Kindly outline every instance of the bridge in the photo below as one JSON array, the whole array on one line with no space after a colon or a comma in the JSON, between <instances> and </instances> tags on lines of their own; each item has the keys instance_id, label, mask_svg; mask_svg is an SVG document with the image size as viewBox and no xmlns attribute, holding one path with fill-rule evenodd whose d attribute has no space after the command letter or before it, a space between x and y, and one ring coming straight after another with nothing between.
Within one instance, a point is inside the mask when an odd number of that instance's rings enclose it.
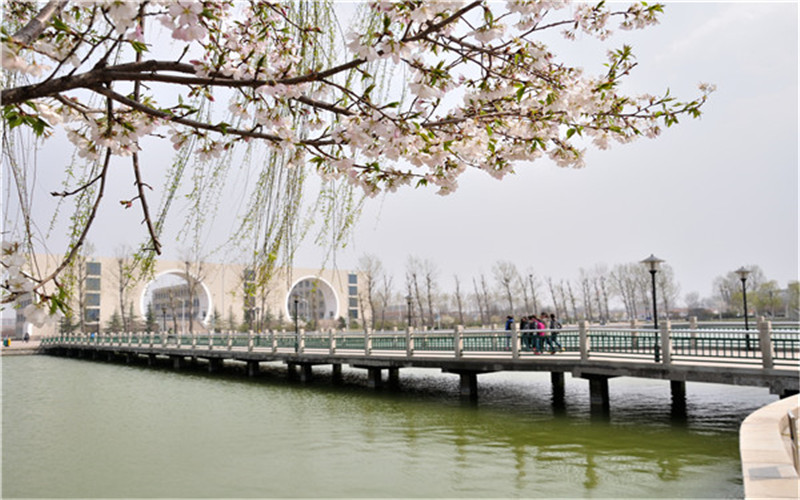
<instances>
[{"instance_id":1,"label":"bridge","mask_svg":"<svg viewBox=\"0 0 800 500\"><path fill-rule=\"evenodd\" d=\"M107 360L123 359L128 363L145 361L151 366L166 360L177 370L191 363L206 363L210 372L219 372L227 363L245 363L248 376L258 375L260 363L281 362L287 366L290 377L310 382L314 366L331 365L334 382L341 379L342 365L367 370L368 387L377 388L384 384L383 371L388 372L387 384L398 386L400 369L410 367L433 368L460 376L460 395L476 399L478 394L478 375L501 371L550 371L554 401L564 401L564 373L588 380L592 411L609 412L609 379L622 376L669 380L674 404L685 409L685 383L695 382L768 387L772 393L785 397L799 391L800 333L796 324L781 328L761 319L756 330L698 328L694 322L686 328L678 328L664 320L658 330L632 325L624 327L593 326L581 321L577 326L543 331L548 335L555 333L563 349L555 353L536 354L524 347L527 332L498 330L466 330L460 326L448 331L430 331L354 332L330 330L326 332L282 331L235 333L170 334L150 333L63 334L42 339L41 350L47 354Z\"/></svg>"}]
</instances>

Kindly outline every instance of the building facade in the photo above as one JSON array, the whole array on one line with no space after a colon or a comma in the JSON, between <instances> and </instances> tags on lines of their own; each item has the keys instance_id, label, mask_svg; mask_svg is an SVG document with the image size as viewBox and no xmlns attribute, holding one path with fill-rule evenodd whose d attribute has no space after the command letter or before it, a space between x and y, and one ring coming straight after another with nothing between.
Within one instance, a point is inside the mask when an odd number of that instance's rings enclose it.
<instances>
[{"instance_id":1,"label":"building facade","mask_svg":"<svg viewBox=\"0 0 800 500\"><path fill-rule=\"evenodd\" d=\"M308 329L339 327L358 319L358 274L349 271L303 268L280 269L267 286L256 287L253 281L254 273L243 265L206 262L197 263L163 260L156 261L153 276L124 283L127 274L119 258L87 258L78 269L72 300L73 322L68 329L98 332L124 329L122 317L128 330L141 329L147 324L156 331L200 332L242 329L262 330L268 328L293 327L295 319ZM21 338L26 332L34 338L63 331L66 325L50 325L38 328L27 322L20 312L16 316L15 334ZM54 267L57 262L56 256L36 256L39 269Z\"/></svg>"}]
</instances>

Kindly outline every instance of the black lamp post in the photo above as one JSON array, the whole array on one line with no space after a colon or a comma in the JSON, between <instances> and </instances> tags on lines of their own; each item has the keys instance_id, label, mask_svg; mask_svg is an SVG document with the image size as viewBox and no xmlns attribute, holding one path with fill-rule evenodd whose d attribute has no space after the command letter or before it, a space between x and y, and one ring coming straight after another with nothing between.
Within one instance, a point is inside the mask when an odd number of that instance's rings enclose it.
<instances>
[{"instance_id":1,"label":"black lamp post","mask_svg":"<svg viewBox=\"0 0 800 500\"><path fill-rule=\"evenodd\" d=\"M410 329L411 325L411 315L412 301L412 297L410 294L406 296L407 306L407 325Z\"/></svg>"},{"instance_id":2,"label":"black lamp post","mask_svg":"<svg viewBox=\"0 0 800 500\"><path fill-rule=\"evenodd\" d=\"M295 351L297 354L298 348L299 337L298 318L298 306L299 300L297 296L294 296L294 309L295 331Z\"/></svg>"},{"instance_id":3,"label":"black lamp post","mask_svg":"<svg viewBox=\"0 0 800 500\"><path fill-rule=\"evenodd\" d=\"M655 335L654 352L655 362L660 362L660 351L658 326L657 305L656 282L656 275L659 265L664 261L655 257L652 253L651 256L640 262L647 266L651 275L652 287L653 319L654 323L654 327L656 331Z\"/></svg>"},{"instance_id":4,"label":"black lamp post","mask_svg":"<svg viewBox=\"0 0 800 500\"><path fill-rule=\"evenodd\" d=\"M166 330L166 307L162 307L162 332L165 332Z\"/></svg>"},{"instance_id":5,"label":"black lamp post","mask_svg":"<svg viewBox=\"0 0 800 500\"><path fill-rule=\"evenodd\" d=\"M745 330L749 331L748 313L746 293L746 281L750 271L743 266L734 272L739 275L742 284L743 298L744 315L745 325ZM749 352L750 348L750 337L748 332L745 336L746 342L746 348Z\"/></svg>"}]
</instances>

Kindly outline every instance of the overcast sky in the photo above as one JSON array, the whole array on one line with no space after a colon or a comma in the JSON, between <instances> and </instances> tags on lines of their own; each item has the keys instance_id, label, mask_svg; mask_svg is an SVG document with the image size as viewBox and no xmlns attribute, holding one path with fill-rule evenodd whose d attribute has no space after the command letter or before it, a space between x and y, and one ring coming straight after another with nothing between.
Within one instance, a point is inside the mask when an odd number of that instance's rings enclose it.
<instances>
[{"instance_id":1,"label":"overcast sky","mask_svg":"<svg viewBox=\"0 0 800 500\"><path fill-rule=\"evenodd\" d=\"M415 190L410 188L369 201L349 246L337 255L338 268L353 268L362 254L376 254L395 277L396 288L402 286L404 268L410 255L432 261L438 268L442 289L452 289L454 273L467 283L482 272L488 276L497 260L513 261L522 272L557 279L576 279L580 268L641 261L652 253L670 263L681 286L681 298L690 291L710 296L713 279L743 265L758 265L782 286L798 277L798 8L796 3L757 3L669 3L659 25L643 31L621 32L604 43L592 40L556 41L551 47L566 61L598 74L607 49L632 43L639 65L627 83L629 92L661 93L668 88L676 98L689 100L699 95L697 84L704 81L718 86L699 120L686 119L654 140L644 139L604 151L589 149L584 170L561 169L547 159L519 166L516 174L498 182L478 170L461 176L458 192L442 198L432 189ZM137 210L125 211L117 201L132 197L131 179L121 176L111 182L106 206L90 236L98 254L111 256L122 243L135 247L145 234ZM309 240L297 255L296 266L318 267L322 256ZM60 171L68 152L45 148L39 159ZM184 247L171 234L164 238L165 257L177 258ZM59 179L39 176L37 198L58 188ZM157 159L146 167L153 173L162 168ZM37 206L47 216L53 204L43 203ZM49 248L61 252L55 237Z\"/></svg>"},{"instance_id":2,"label":"overcast sky","mask_svg":"<svg viewBox=\"0 0 800 500\"><path fill-rule=\"evenodd\" d=\"M436 262L443 282L451 288L453 273L468 281L482 271L489 275L496 260L507 260L542 277L576 279L580 268L640 261L652 253L670 263L681 286L681 297L692 290L709 297L714 278L745 265L758 265L782 286L798 277L798 9L796 3L759 3L669 3L659 25L644 31L622 33L603 44L567 44L570 58L585 58L585 68L599 67L605 46L631 42L639 64L629 82L631 90L658 93L667 88L678 98L692 98L700 81L718 86L699 120L686 119L654 140L644 139L604 151L589 150L584 170L563 169L548 160L520 166L515 175L498 182L479 171L463 175L458 192L443 198L427 191L406 191L369 202L356 235L353 254L374 253L395 272L399 284L408 254Z\"/></svg>"}]
</instances>

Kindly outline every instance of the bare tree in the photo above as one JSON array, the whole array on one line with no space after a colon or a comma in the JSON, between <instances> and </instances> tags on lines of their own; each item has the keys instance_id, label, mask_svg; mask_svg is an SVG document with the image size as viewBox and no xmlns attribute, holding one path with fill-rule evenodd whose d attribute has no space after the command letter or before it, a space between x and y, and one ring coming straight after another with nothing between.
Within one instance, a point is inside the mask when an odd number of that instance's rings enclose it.
<instances>
[{"instance_id":1,"label":"bare tree","mask_svg":"<svg viewBox=\"0 0 800 500\"><path fill-rule=\"evenodd\" d=\"M484 325L488 324L486 318L488 311L485 310L483 302L481 293L478 287L477 280L473 277L474 294L478 307L480 316L481 324Z\"/></svg>"},{"instance_id":2,"label":"bare tree","mask_svg":"<svg viewBox=\"0 0 800 500\"><path fill-rule=\"evenodd\" d=\"M576 320L579 318L577 307L576 297L571 286L571 283L567 281L566 284L567 290L572 308L573 319ZM561 287L563 291L563 279Z\"/></svg>"},{"instance_id":3,"label":"bare tree","mask_svg":"<svg viewBox=\"0 0 800 500\"><path fill-rule=\"evenodd\" d=\"M128 303L128 297L131 284L135 281L134 277L133 260L131 256L131 250L127 247L123 246L116 249L115 254L115 265L113 273L118 294L118 301L123 331L128 332L130 325L130 317L126 314L126 310Z\"/></svg>"},{"instance_id":4,"label":"bare tree","mask_svg":"<svg viewBox=\"0 0 800 500\"><path fill-rule=\"evenodd\" d=\"M381 330L385 329L386 314L393 292L392 277L383 272L382 279L382 285L377 294L380 306L381 324Z\"/></svg>"},{"instance_id":5,"label":"bare tree","mask_svg":"<svg viewBox=\"0 0 800 500\"><path fill-rule=\"evenodd\" d=\"M377 314L376 315L377 288L378 282L383 272L383 267L382 263L378 257L370 254L366 254L359 259L358 266L358 272L363 278L363 286L362 286L364 301L364 308L369 316L364 316L362 311L362 320L365 324L369 318L371 328L374 330L376 326Z\"/></svg>"},{"instance_id":6,"label":"bare tree","mask_svg":"<svg viewBox=\"0 0 800 500\"><path fill-rule=\"evenodd\" d=\"M194 321L196 313L195 308L195 300L199 302L198 292L205 274L205 266L203 261L196 252L192 252L184 257L184 278L186 282L188 299L185 300L188 310L188 319L189 333L194 333Z\"/></svg>"},{"instance_id":7,"label":"bare tree","mask_svg":"<svg viewBox=\"0 0 800 500\"><path fill-rule=\"evenodd\" d=\"M539 285L535 275L532 273L528 273L528 281L530 289L532 303L535 313L540 313L539 308L538 298L537 291Z\"/></svg>"},{"instance_id":8,"label":"bare tree","mask_svg":"<svg viewBox=\"0 0 800 500\"><path fill-rule=\"evenodd\" d=\"M463 301L459 278L456 274L454 277L455 281L455 288L454 297L456 301L457 308L459 320L459 325L465 325L464 316L463 305Z\"/></svg>"},{"instance_id":9,"label":"bare tree","mask_svg":"<svg viewBox=\"0 0 800 500\"><path fill-rule=\"evenodd\" d=\"M428 307L428 327L433 330L435 317L434 316L433 305L436 288L435 280L437 272L436 267L431 260L426 259L423 263L422 271L424 275L425 283L426 298Z\"/></svg>"},{"instance_id":10,"label":"bare tree","mask_svg":"<svg viewBox=\"0 0 800 500\"><path fill-rule=\"evenodd\" d=\"M508 310L510 315L515 316L515 311L513 299L514 294L513 285L518 276L518 272L515 265L513 263L506 261L497 261L493 268L494 277L501 289L501 291L505 296L508 303Z\"/></svg>"},{"instance_id":11,"label":"bare tree","mask_svg":"<svg viewBox=\"0 0 800 500\"><path fill-rule=\"evenodd\" d=\"M553 302L554 308L554 314L561 319L562 315L559 310L558 298L556 292L556 288L552 279L550 276L546 279L551 296Z\"/></svg>"}]
</instances>

